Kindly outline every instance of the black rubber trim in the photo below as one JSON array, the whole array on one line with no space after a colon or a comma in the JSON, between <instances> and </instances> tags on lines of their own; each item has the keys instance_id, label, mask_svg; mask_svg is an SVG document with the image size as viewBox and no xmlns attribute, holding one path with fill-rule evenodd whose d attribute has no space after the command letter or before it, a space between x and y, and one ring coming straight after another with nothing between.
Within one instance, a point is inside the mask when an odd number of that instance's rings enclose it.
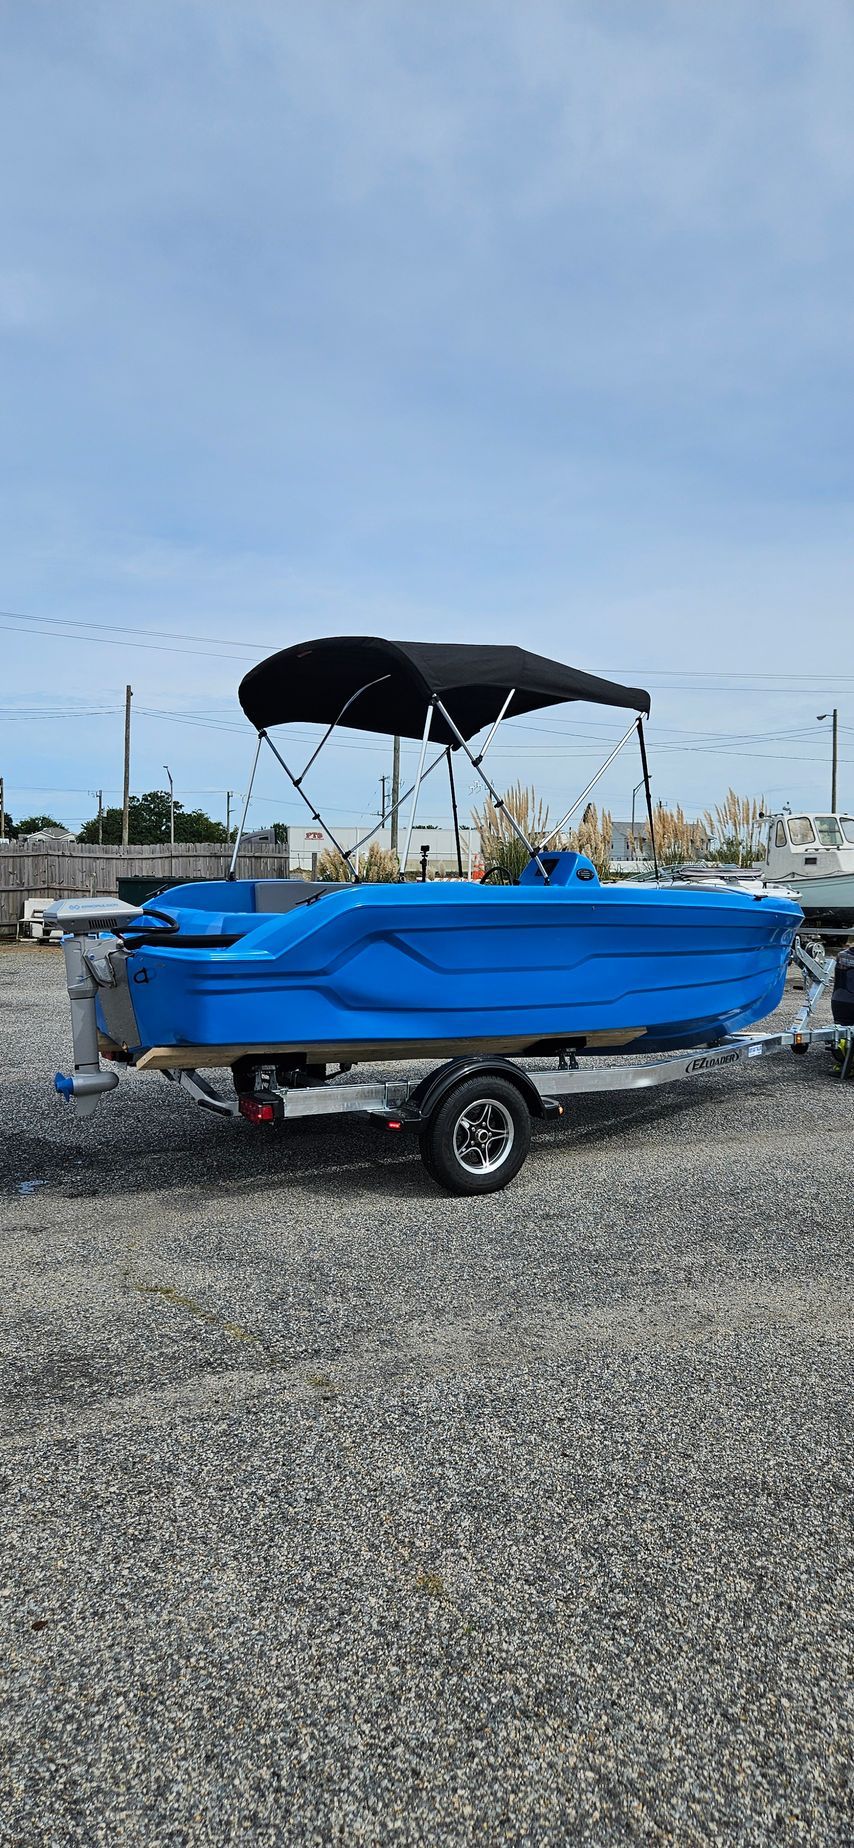
<instances>
[{"instance_id":1,"label":"black rubber trim","mask_svg":"<svg viewBox=\"0 0 854 1848\"><path fill-rule=\"evenodd\" d=\"M438 1107L450 1091L463 1080L472 1077L500 1077L515 1084L525 1100L532 1115L542 1118L557 1115L560 1109L553 1099L544 1099L528 1073L511 1060L502 1057L484 1058L469 1057L448 1062L422 1080L407 1100L406 1114L417 1108L419 1120L425 1121Z\"/></svg>"},{"instance_id":2,"label":"black rubber trim","mask_svg":"<svg viewBox=\"0 0 854 1848\"><path fill-rule=\"evenodd\" d=\"M518 882L506 866L501 863L496 863L486 868L477 884L481 887L489 881L494 874L503 874L503 883L509 886L516 886Z\"/></svg>"},{"instance_id":3,"label":"black rubber trim","mask_svg":"<svg viewBox=\"0 0 854 1848\"><path fill-rule=\"evenodd\" d=\"M141 913L140 921L131 921L121 929L117 929L115 934L123 941L128 935L137 936L150 940L155 939L159 940L172 939L181 930L178 921L171 915L152 908ZM163 928L151 930L147 922L141 920L158 919Z\"/></svg>"},{"instance_id":4,"label":"black rubber trim","mask_svg":"<svg viewBox=\"0 0 854 1848\"><path fill-rule=\"evenodd\" d=\"M247 933L197 935L193 934L169 933L163 931L143 932L135 935L134 940L128 947L132 951L141 947L188 948L228 948L241 941Z\"/></svg>"}]
</instances>

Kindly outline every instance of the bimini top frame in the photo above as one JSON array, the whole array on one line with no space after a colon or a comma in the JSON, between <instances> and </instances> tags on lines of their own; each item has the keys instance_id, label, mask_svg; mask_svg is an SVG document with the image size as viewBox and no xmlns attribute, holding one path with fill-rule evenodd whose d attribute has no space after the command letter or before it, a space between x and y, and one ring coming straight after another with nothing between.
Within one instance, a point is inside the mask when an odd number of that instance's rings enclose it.
<instances>
[{"instance_id":1,"label":"bimini top frame","mask_svg":"<svg viewBox=\"0 0 854 1848\"><path fill-rule=\"evenodd\" d=\"M250 781L229 873L233 879L262 742L266 742L315 820L321 823L355 879L354 856L409 796L413 796L400 875L405 871L421 784L443 760L447 760L455 814L452 754L462 748L492 798L547 879L547 868L484 772L483 761L502 720L512 706L512 716L576 700L633 710L637 716L595 777L551 833L564 827L633 732L637 731L640 743L651 833L654 827L642 721L650 706L648 692L591 675L517 647L389 641L381 638L344 636L314 640L280 651L252 669L239 686L240 703L259 734ZM421 746L415 783L383 813L377 825L350 849L345 850L303 789L304 778L337 726L417 739ZM268 727L293 721L319 723L327 729L302 770L295 774L269 735ZM469 740L489 726L487 740L475 756L469 747ZM430 742L442 748L425 769Z\"/></svg>"}]
</instances>

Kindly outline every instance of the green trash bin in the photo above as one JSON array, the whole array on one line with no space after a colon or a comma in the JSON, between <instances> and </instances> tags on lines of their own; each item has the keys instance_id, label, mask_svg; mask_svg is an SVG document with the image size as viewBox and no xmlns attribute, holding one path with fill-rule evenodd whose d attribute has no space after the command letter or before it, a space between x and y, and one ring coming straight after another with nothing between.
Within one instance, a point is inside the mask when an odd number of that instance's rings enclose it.
<instances>
[{"instance_id":1,"label":"green trash bin","mask_svg":"<svg viewBox=\"0 0 854 1848\"><path fill-rule=\"evenodd\" d=\"M175 882L158 878L146 878L137 876L119 877L117 881L117 894L119 899L134 906L139 906Z\"/></svg>"}]
</instances>

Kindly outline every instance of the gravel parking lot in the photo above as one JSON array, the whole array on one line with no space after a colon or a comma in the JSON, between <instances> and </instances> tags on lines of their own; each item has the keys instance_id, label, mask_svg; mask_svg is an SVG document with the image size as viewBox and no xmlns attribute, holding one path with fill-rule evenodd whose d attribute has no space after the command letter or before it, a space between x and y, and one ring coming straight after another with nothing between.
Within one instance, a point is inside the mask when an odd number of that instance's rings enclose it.
<instances>
[{"instance_id":1,"label":"gravel parking lot","mask_svg":"<svg viewBox=\"0 0 854 1848\"><path fill-rule=\"evenodd\" d=\"M849 1760L852 1679L850 1257L854 1184L854 1088L835 1083L823 1052L649 1094L580 1099L564 1124L539 1126L528 1163L511 1190L483 1201L449 1200L430 1183L408 1138L337 1122L276 1133L206 1117L158 1077L128 1074L90 1122L79 1124L51 1093L53 1069L68 1064L70 1040L62 963L56 950L0 950L3 1320L1 1830L2 1844L557 1843L842 1843L854 1840Z\"/></svg>"}]
</instances>

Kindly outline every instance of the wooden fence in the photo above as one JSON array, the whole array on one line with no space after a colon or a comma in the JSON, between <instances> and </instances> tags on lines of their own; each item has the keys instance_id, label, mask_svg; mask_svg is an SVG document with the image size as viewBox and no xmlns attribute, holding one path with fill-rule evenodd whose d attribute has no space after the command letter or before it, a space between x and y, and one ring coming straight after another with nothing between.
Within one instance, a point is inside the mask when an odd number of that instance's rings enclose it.
<instances>
[{"instance_id":1,"label":"wooden fence","mask_svg":"<svg viewBox=\"0 0 854 1848\"><path fill-rule=\"evenodd\" d=\"M16 843L0 848L0 935L14 935L25 898L116 894L118 878L133 877L173 883L189 880L225 878L232 849L224 845L137 846L127 848L97 845ZM246 849L241 851L237 871L241 878L287 877L289 868L288 849Z\"/></svg>"}]
</instances>

